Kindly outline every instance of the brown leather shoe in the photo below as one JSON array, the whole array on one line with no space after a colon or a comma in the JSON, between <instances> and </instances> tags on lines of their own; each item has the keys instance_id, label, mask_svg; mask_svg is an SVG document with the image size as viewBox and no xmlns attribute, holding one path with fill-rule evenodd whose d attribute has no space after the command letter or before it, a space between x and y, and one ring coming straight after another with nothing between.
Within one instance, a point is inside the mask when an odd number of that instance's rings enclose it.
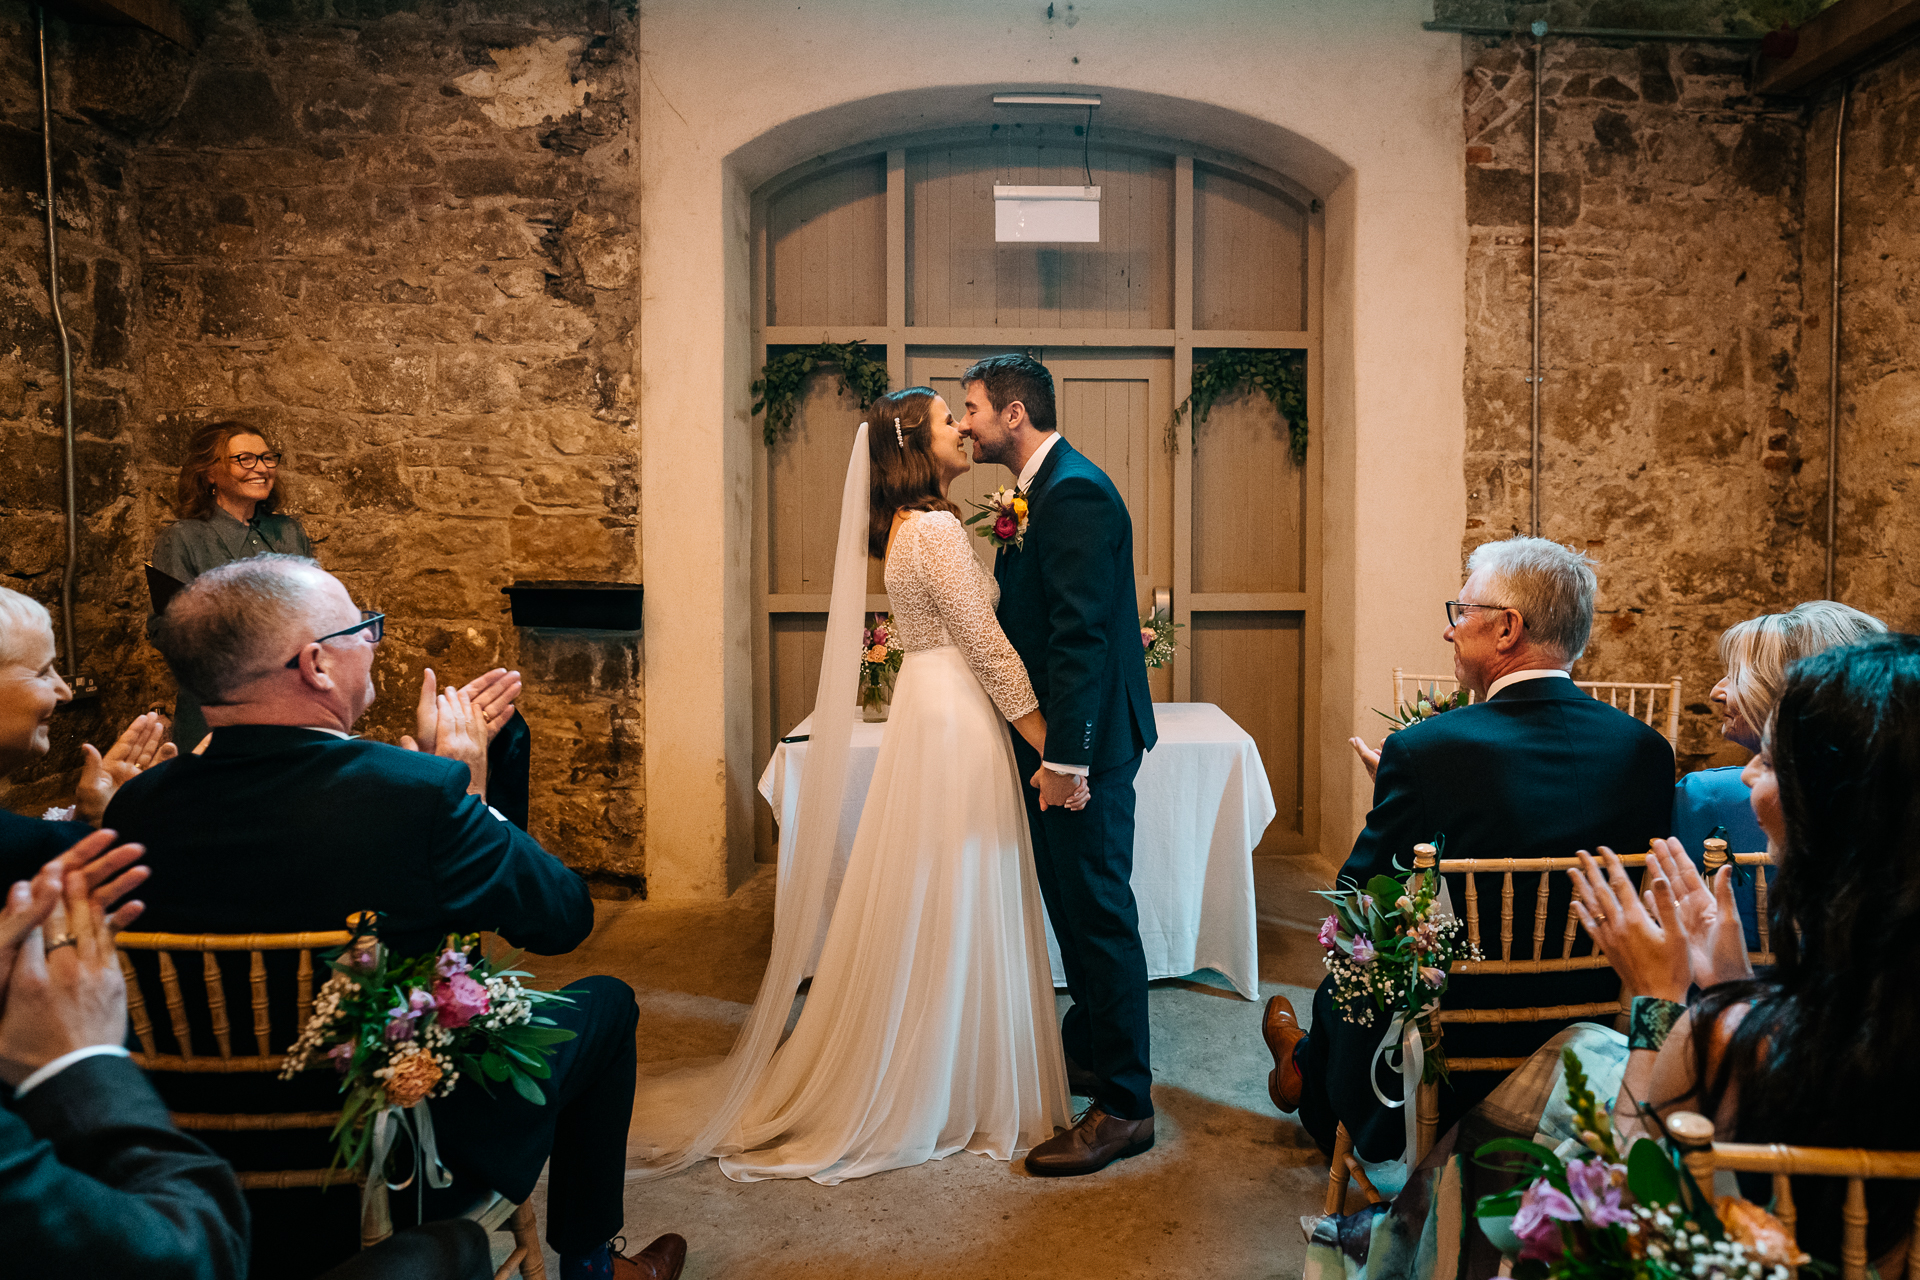
<instances>
[{"instance_id":1,"label":"brown leather shoe","mask_svg":"<svg viewBox=\"0 0 1920 1280\"><path fill-rule=\"evenodd\" d=\"M1154 1142L1154 1122L1152 1116L1139 1120L1126 1120L1110 1116L1096 1105L1085 1111L1073 1127L1032 1148L1025 1161L1029 1175L1044 1177L1077 1176L1099 1171L1115 1160L1139 1154L1151 1148Z\"/></svg>"},{"instance_id":2,"label":"brown leather shoe","mask_svg":"<svg viewBox=\"0 0 1920 1280\"><path fill-rule=\"evenodd\" d=\"M623 1257L616 1255L613 1259L613 1275L616 1280L678 1280L685 1262L688 1247L684 1238L677 1234L669 1233L659 1237L639 1253Z\"/></svg>"},{"instance_id":3,"label":"brown leather shoe","mask_svg":"<svg viewBox=\"0 0 1920 1280\"><path fill-rule=\"evenodd\" d=\"M1264 1041L1275 1059L1275 1066L1269 1076L1269 1095L1275 1106L1284 1114L1297 1111L1302 1096L1304 1083L1301 1072L1294 1060L1294 1048L1306 1034L1298 1025L1294 1009L1289 1000L1281 995L1275 995L1266 1005L1262 1029Z\"/></svg>"}]
</instances>

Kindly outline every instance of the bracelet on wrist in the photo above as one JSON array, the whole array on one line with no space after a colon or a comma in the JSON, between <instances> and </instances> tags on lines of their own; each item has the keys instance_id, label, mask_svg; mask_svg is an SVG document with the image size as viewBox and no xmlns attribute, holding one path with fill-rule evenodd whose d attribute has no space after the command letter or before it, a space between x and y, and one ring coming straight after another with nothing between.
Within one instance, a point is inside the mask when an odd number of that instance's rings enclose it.
<instances>
[{"instance_id":1,"label":"bracelet on wrist","mask_svg":"<svg viewBox=\"0 0 1920 1280\"><path fill-rule=\"evenodd\" d=\"M1650 996L1637 996L1632 1000L1628 1037L1629 1050L1659 1050L1668 1037L1672 1027L1686 1010L1685 1003Z\"/></svg>"}]
</instances>

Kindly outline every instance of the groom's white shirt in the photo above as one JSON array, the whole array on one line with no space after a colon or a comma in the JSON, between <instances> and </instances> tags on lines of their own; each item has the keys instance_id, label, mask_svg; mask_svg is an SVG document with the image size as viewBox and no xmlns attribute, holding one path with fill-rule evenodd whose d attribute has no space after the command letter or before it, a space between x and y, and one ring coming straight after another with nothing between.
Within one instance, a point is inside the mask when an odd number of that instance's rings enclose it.
<instances>
[{"instance_id":1,"label":"groom's white shirt","mask_svg":"<svg viewBox=\"0 0 1920 1280\"><path fill-rule=\"evenodd\" d=\"M1570 672L1558 669L1531 669L1511 673L1496 680L1489 687L1487 696L1489 700L1503 689L1511 685L1526 681L1556 677L1571 679Z\"/></svg>"},{"instance_id":2,"label":"groom's white shirt","mask_svg":"<svg viewBox=\"0 0 1920 1280\"><path fill-rule=\"evenodd\" d=\"M1060 438L1058 432L1049 432L1026 462L1016 481L1016 489L1023 493L1029 488L1040 467L1050 451Z\"/></svg>"},{"instance_id":3,"label":"groom's white shirt","mask_svg":"<svg viewBox=\"0 0 1920 1280\"><path fill-rule=\"evenodd\" d=\"M1043 441L1029 458L1017 478L1016 489L1022 493L1026 492L1051 449L1061 437L1056 431L1048 433ZM1062 765L1043 760L1043 767L1056 773L1084 776L1090 775L1090 767L1083 765Z\"/></svg>"}]
</instances>

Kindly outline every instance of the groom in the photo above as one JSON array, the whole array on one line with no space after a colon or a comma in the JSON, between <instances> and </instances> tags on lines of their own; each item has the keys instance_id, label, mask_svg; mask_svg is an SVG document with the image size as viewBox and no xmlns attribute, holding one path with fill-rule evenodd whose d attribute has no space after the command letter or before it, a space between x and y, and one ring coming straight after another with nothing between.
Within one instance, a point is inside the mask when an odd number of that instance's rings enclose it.
<instances>
[{"instance_id":1,"label":"groom","mask_svg":"<svg viewBox=\"0 0 1920 1280\"><path fill-rule=\"evenodd\" d=\"M1146 966L1131 883L1136 772L1157 737L1140 642L1134 590L1131 519L1121 497L1106 475L1056 433L1052 377L1042 364L1026 355L1006 354L978 361L962 375L966 411L961 433L973 441L975 461L1006 465L1029 503L1022 548L1003 547L996 556L1000 624L1026 667L1048 725L1044 759L1014 733L1042 895L1059 942L1072 1004L1063 1022L1062 1037L1074 1092L1094 1100L1075 1127L1031 1149L1026 1169L1039 1177L1094 1173L1116 1159L1140 1153L1153 1144ZM1083 809L1066 808L1084 780L1092 795Z\"/></svg>"}]
</instances>

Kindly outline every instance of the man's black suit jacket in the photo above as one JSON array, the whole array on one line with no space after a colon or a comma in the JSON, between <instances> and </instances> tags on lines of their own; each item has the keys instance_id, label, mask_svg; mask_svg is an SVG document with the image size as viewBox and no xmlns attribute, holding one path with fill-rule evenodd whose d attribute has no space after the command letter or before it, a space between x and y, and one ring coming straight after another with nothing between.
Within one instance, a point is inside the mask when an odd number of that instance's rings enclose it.
<instances>
[{"instance_id":1,"label":"man's black suit jacket","mask_svg":"<svg viewBox=\"0 0 1920 1280\"><path fill-rule=\"evenodd\" d=\"M19 880L31 879L44 865L93 832L85 822L40 820L0 809L0 889Z\"/></svg>"},{"instance_id":2,"label":"man's black suit jacket","mask_svg":"<svg viewBox=\"0 0 1920 1280\"><path fill-rule=\"evenodd\" d=\"M1589 696L1566 678L1548 677L1510 684L1490 700L1445 713L1388 735L1382 748L1371 811L1339 878L1363 886L1375 875L1403 876L1412 865L1414 845L1445 835L1445 857L1560 857L1605 845L1620 853L1640 853L1669 831L1674 756L1666 740L1649 726ZM1336 1112L1368 1159L1387 1158L1400 1149L1403 1118L1378 1104L1367 1082L1368 1065L1381 1034L1336 1020L1327 1085ZM1590 1003L1615 999L1620 984L1610 968L1556 974L1456 977L1441 1002L1451 1008ZM1444 1046L1449 1057L1527 1056L1565 1024L1449 1024ZM1530 959L1537 878L1515 876L1512 959ZM1480 940L1484 958L1500 959L1500 876L1479 876ZM1498 1073L1470 1073L1443 1089L1442 1127L1499 1083ZM1567 879L1557 874L1551 882L1544 958L1560 956L1571 891ZM1465 876L1447 876L1455 911L1466 917ZM1590 954L1592 942L1581 932L1573 953ZM1382 1073L1382 1089L1392 1098L1401 1090Z\"/></svg>"},{"instance_id":3,"label":"man's black suit jacket","mask_svg":"<svg viewBox=\"0 0 1920 1280\"><path fill-rule=\"evenodd\" d=\"M248 1267L248 1214L233 1171L202 1144L178 1130L139 1069L123 1057L96 1056L74 1063L0 1110L0 1254L7 1274L42 1276L151 1277L173 1280L241 1280Z\"/></svg>"},{"instance_id":4,"label":"man's black suit jacket","mask_svg":"<svg viewBox=\"0 0 1920 1280\"><path fill-rule=\"evenodd\" d=\"M1135 594L1131 518L1117 489L1099 468L1061 437L1051 448L1028 487L1029 527L1020 550L1000 549L994 571L1002 589L997 618L1028 671L1048 727L1044 760L1056 764L1084 765L1095 771L1116 766L1156 744L1157 734L1142 654Z\"/></svg>"},{"instance_id":5,"label":"man's black suit jacket","mask_svg":"<svg viewBox=\"0 0 1920 1280\"><path fill-rule=\"evenodd\" d=\"M153 876L140 892L148 905L141 929L176 932L266 932L340 929L355 910L381 911L383 940L400 953L418 953L436 945L450 931L495 930L513 944L543 954L565 954L587 938L594 915L585 882L518 827L466 792L468 771L456 762L371 741L342 739L319 730L261 725L221 727L204 756L178 756L124 784L109 806L105 821L126 840L143 842Z\"/></svg>"}]
</instances>

